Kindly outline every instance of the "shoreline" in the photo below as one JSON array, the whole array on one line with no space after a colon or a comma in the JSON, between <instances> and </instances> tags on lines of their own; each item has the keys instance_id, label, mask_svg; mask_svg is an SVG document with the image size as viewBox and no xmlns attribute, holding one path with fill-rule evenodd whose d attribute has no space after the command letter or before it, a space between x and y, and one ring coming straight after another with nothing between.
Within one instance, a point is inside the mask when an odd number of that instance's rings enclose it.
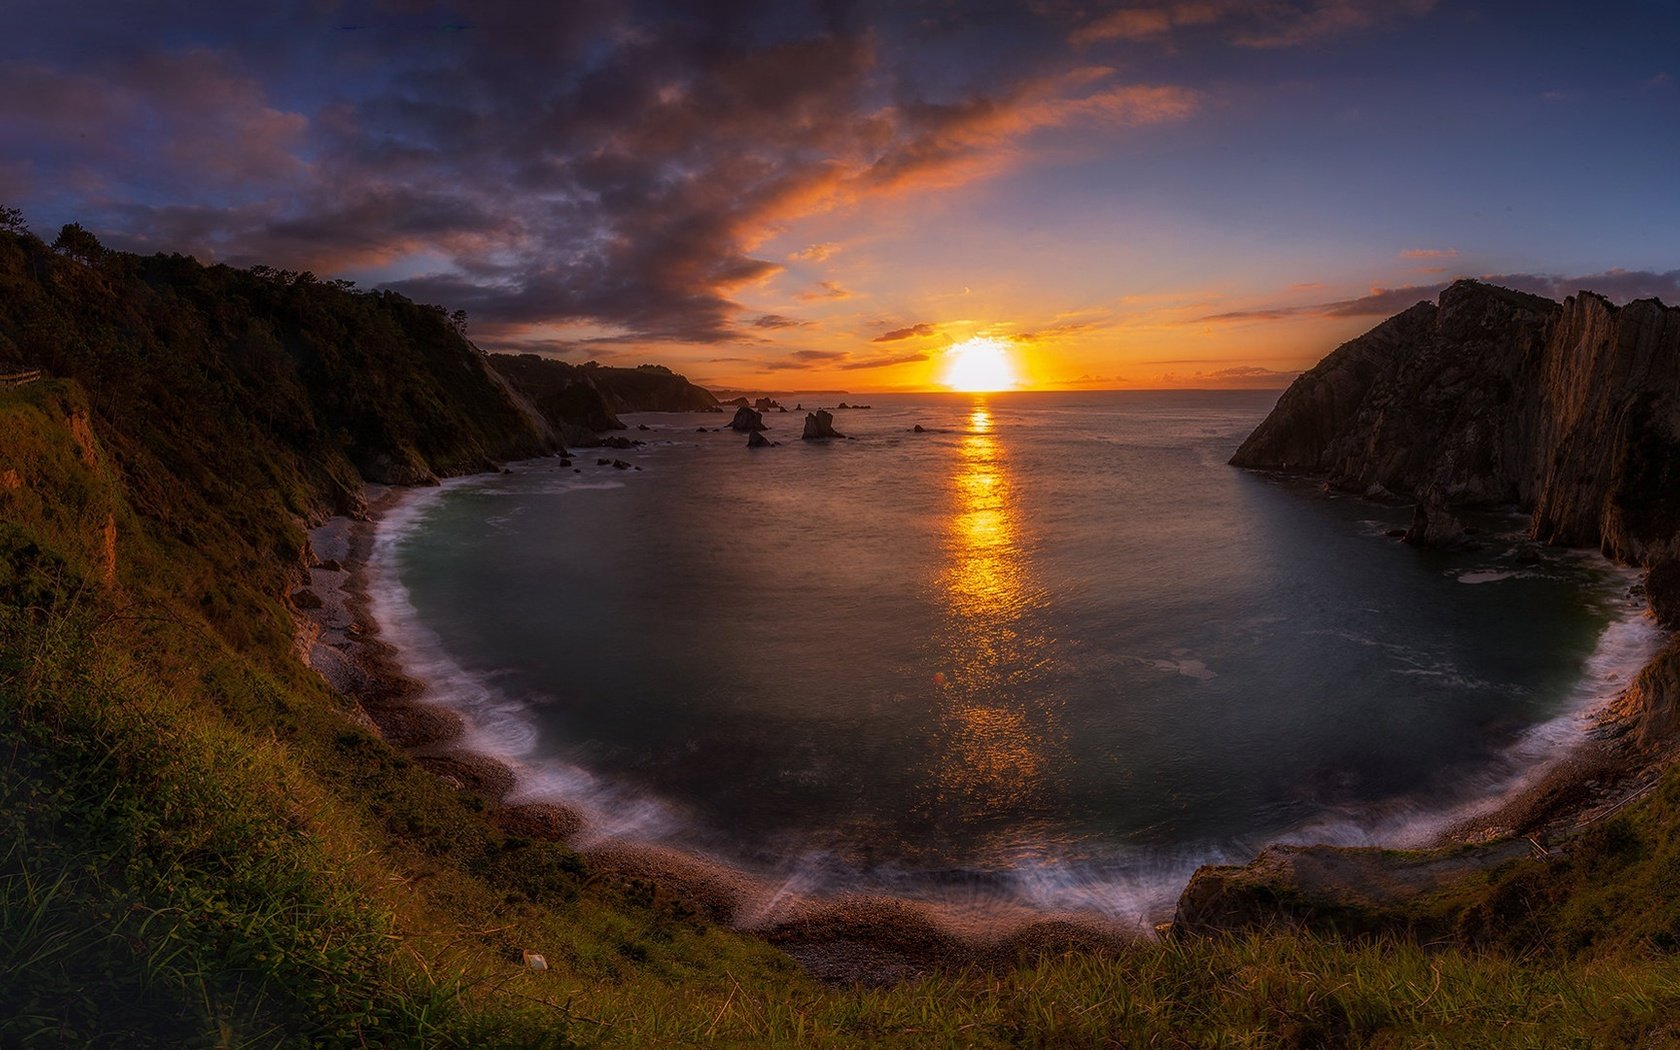
<instances>
[{"instance_id":1,"label":"shoreline","mask_svg":"<svg viewBox=\"0 0 1680 1050\"><path fill-rule=\"evenodd\" d=\"M374 613L373 560L380 525L424 489L369 485L363 517L337 516L309 530L309 591L317 600L298 601L298 654L350 703L345 717L378 735L457 788L484 797L490 819L504 834L563 843L576 850L593 872L618 882L649 881L705 919L761 938L785 951L817 979L831 983L892 984L942 967L1008 965L1023 951L1112 950L1139 939L1141 932L1125 924L1079 913L989 907L983 917L966 916L962 907L873 892L814 896L700 853L595 827L581 807L545 800L524 800L517 763L470 747L475 727L463 713L428 698L432 687L405 669L399 648L386 639Z\"/></svg>"},{"instance_id":2,"label":"shoreline","mask_svg":"<svg viewBox=\"0 0 1680 1050\"><path fill-rule=\"evenodd\" d=\"M345 714L459 789L479 794L490 804L490 820L506 834L566 843L594 870L614 881L649 880L708 920L759 936L785 951L819 979L832 982L892 983L943 966L1007 962L1024 950L1102 950L1147 936L1145 929L1077 911L1060 913L1002 900L987 902L982 917L961 906L870 891L813 896L697 852L601 827L579 806L525 797L517 763L471 747L475 728L466 715L430 696L435 687L411 673L375 615L375 552L381 525L424 489L368 485L365 513L359 518L335 517L309 530L309 599L297 602L299 655L352 704ZM1616 709L1655 654L1613 695L1593 698L1592 708L1568 714L1590 726L1531 778L1521 776L1501 796L1444 823L1427 838L1426 850L1530 837L1543 849L1646 793L1675 755L1673 746L1641 751L1616 730Z\"/></svg>"}]
</instances>

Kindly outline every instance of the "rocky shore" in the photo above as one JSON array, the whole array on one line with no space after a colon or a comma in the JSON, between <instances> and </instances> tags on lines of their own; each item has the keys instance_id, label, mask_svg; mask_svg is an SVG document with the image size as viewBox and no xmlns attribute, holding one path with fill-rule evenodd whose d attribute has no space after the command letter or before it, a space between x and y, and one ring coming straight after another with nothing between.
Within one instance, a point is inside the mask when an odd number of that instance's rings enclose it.
<instances>
[{"instance_id":1,"label":"rocky shore","mask_svg":"<svg viewBox=\"0 0 1680 1050\"><path fill-rule=\"evenodd\" d=\"M1411 493L1418 507L1407 543L1448 546L1465 539L1453 508L1514 505L1531 514L1530 536L1545 543L1598 549L1615 560L1647 570L1643 586L1652 617L1668 631L1680 625L1680 362L1680 310L1649 299L1618 306L1587 292L1561 303L1472 281L1459 281L1433 302L1421 302L1344 345L1294 382L1230 461L1238 467L1319 478L1334 489L1372 497ZM1590 716L1594 727L1582 743L1496 806L1448 829L1436 850L1406 853L1321 847L1269 849L1249 864L1200 869L1179 902L1178 928L1204 931L1290 921L1347 928L1396 928L1416 919L1411 905L1457 879L1486 872L1526 855L1543 861L1563 859L1580 833L1652 790L1680 752L1680 644L1672 636L1627 688Z\"/></svg>"}]
</instances>

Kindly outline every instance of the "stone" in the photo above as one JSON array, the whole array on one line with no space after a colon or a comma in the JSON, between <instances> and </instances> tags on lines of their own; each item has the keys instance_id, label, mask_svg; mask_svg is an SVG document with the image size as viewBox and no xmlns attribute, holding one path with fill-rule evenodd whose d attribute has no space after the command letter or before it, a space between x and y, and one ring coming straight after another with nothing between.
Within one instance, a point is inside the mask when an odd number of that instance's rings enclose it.
<instances>
[{"instance_id":1,"label":"stone","mask_svg":"<svg viewBox=\"0 0 1680 1050\"><path fill-rule=\"evenodd\" d=\"M749 434L747 445L748 448L755 448L770 447L771 444L760 431L754 431Z\"/></svg>"},{"instance_id":2,"label":"stone","mask_svg":"<svg viewBox=\"0 0 1680 1050\"><path fill-rule=\"evenodd\" d=\"M819 409L815 413L807 414L805 420L802 438L806 440L841 438L845 436L837 432L833 426L833 417L828 411Z\"/></svg>"},{"instance_id":3,"label":"stone","mask_svg":"<svg viewBox=\"0 0 1680 1050\"><path fill-rule=\"evenodd\" d=\"M761 412L748 407L743 406L738 408L730 425L731 429L738 432L757 431L768 429L764 423Z\"/></svg>"},{"instance_id":4,"label":"stone","mask_svg":"<svg viewBox=\"0 0 1680 1050\"><path fill-rule=\"evenodd\" d=\"M912 429L912 433L925 433L926 429L920 424L916 424Z\"/></svg>"},{"instance_id":5,"label":"stone","mask_svg":"<svg viewBox=\"0 0 1680 1050\"><path fill-rule=\"evenodd\" d=\"M1450 511L1447 499L1439 487L1432 486L1419 495L1412 522L1403 537L1405 543L1414 546L1432 548L1450 548L1463 544L1466 538L1466 528Z\"/></svg>"}]
</instances>

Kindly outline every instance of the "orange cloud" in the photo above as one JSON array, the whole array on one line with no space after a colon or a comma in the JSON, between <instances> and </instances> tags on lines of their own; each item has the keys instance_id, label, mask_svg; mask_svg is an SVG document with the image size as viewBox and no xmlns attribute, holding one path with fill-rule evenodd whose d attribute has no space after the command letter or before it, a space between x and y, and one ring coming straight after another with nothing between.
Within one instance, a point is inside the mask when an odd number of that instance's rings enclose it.
<instances>
[{"instance_id":1,"label":"orange cloud","mask_svg":"<svg viewBox=\"0 0 1680 1050\"><path fill-rule=\"evenodd\" d=\"M796 297L803 301L838 300L851 298L854 293L831 280L820 281L818 289L800 293Z\"/></svg>"}]
</instances>

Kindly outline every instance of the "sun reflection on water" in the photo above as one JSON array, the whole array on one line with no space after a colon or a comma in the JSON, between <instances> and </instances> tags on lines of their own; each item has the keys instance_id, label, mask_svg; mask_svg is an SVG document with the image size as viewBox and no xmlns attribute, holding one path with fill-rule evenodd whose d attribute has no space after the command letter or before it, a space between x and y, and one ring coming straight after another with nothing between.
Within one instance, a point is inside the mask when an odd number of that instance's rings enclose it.
<instances>
[{"instance_id":1,"label":"sun reflection on water","mask_svg":"<svg viewBox=\"0 0 1680 1050\"><path fill-rule=\"evenodd\" d=\"M965 822L1020 809L1044 792L1049 771L1055 720L1030 683L1042 662L1043 639L1034 635L1022 618L1044 600L1032 582L1022 547L1015 494L1006 449L995 434L991 411L982 403L970 412L967 431L956 451L945 540L946 566L939 580L949 617L941 657L947 672L938 677L940 715L936 767L933 771L935 802L945 813Z\"/></svg>"}]
</instances>

